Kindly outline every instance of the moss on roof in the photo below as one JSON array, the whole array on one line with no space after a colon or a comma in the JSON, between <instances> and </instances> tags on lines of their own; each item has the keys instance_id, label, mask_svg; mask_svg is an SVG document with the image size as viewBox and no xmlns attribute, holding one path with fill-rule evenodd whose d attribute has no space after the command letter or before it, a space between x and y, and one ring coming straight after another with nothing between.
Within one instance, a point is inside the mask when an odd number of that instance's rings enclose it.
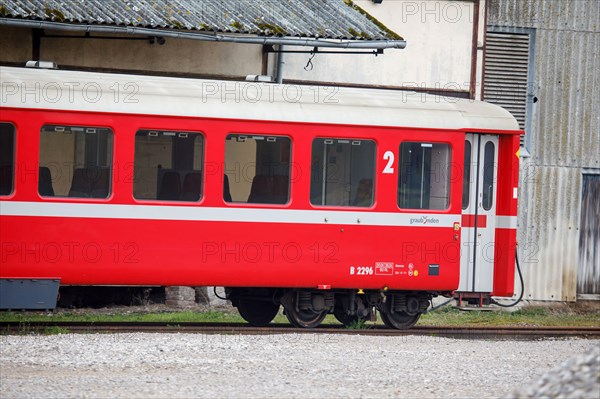
<instances>
[{"instance_id":1,"label":"moss on roof","mask_svg":"<svg viewBox=\"0 0 600 399\"><path fill-rule=\"evenodd\" d=\"M401 36L397 34L388 28L382 23L363 9L357 5L351 0L343 0L346 5L352 8L360 13L366 17L380 29L384 32L387 37L392 40L405 40ZM359 34L354 36L363 36ZM371 37L363 37L366 38L371 39ZM363 31L362 33L366 35Z\"/></svg>"},{"instance_id":2,"label":"moss on roof","mask_svg":"<svg viewBox=\"0 0 600 399\"><path fill-rule=\"evenodd\" d=\"M261 23L257 23L258 28L262 30L265 34L269 32L276 35L284 36L288 33L287 32L283 27L273 24L266 23L264 22L259 22Z\"/></svg>"},{"instance_id":3,"label":"moss on roof","mask_svg":"<svg viewBox=\"0 0 600 399\"><path fill-rule=\"evenodd\" d=\"M374 40L403 40L400 36L393 32L371 15L350 0L303 0L292 3L264 0L123 0L110 2L110 6L103 0L68 1L60 0L39 0L17 1L0 0L0 15L5 18L66 23L143 27L159 29L163 28L242 33L269 36L311 37L355 40L359 39Z\"/></svg>"}]
</instances>

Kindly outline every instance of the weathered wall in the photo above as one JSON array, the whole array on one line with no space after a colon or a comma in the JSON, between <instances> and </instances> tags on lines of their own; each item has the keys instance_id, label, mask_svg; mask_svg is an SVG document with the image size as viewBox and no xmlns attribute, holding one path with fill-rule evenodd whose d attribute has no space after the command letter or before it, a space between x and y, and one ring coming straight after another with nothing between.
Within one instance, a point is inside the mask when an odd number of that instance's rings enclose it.
<instances>
[{"instance_id":1,"label":"weathered wall","mask_svg":"<svg viewBox=\"0 0 600 399\"><path fill-rule=\"evenodd\" d=\"M81 39L46 37L40 38L40 60L56 62L60 66L80 67L167 73L205 75L238 78L251 74L260 74L262 67L262 45L246 45L230 43L217 43L167 38L164 45L152 44L147 40L127 40L132 36L120 36L125 40L103 39ZM0 43L0 62L23 63L32 59L32 30L2 26L0 32L2 36ZM46 31L47 35L65 35L64 32ZM76 37L81 34L69 34Z\"/></svg>"},{"instance_id":2,"label":"weathered wall","mask_svg":"<svg viewBox=\"0 0 600 399\"><path fill-rule=\"evenodd\" d=\"M600 171L600 60L600 2L595 0L562 1L550 0L489 0L488 25L536 28L536 53L533 89L538 102L534 104L531 130L526 133L530 136L530 158L522 159L519 222L519 236L521 263L525 273L527 299L572 301L576 299L577 271L579 260L579 248L582 177L585 168Z\"/></svg>"},{"instance_id":3,"label":"weathered wall","mask_svg":"<svg viewBox=\"0 0 600 399\"><path fill-rule=\"evenodd\" d=\"M306 54L286 54L285 78L299 80L365 84L457 90L469 92L471 79L472 43L475 5L475 1L410 1L404 0L384 1L380 4L375 4L370 0L359 0L354 2L392 30L400 34L407 42L407 47L402 50L386 50L384 56L360 55L330 55L320 54L312 59L313 69L308 71L304 69L310 56ZM478 36L478 43L482 46L485 29L484 11L485 2L481 0ZM482 51L478 51L479 65L477 76L481 76L481 57Z\"/></svg>"},{"instance_id":4,"label":"weathered wall","mask_svg":"<svg viewBox=\"0 0 600 399\"><path fill-rule=\"evenodd\" d=\"M22 29L10 27L2 25L0 28L0 62L24 62L32 59L32 37L30 29Z\"/></svg>"},{"instance_id":5,"label":"weathered wall","mask_svg":"<svg viewBox=\"0 0 600 399\"><path fill-rule=\"evenodd\" d=\"M409 44L404 50L386 50L384 56L362 55L317 55L312 61L314 68L308 72L304 68L310 56L306 54L285 54L284 79L401 87L438 89L470 93L472 79L473 33L476 5L480 4L478 21L477 82L481 75L483 38L485 30L485 0L476 1L470 0L457 1L447 0L428 1L390 0L376 5L370 0L356 0L357 4L385 25L405 38ZM144 40L91 40L42 37L40 44L40 59L55 62L60 66L186 74L238 78L251 74L260 74L262 70L262 46L172 39L167 38L164 45L152 44ZM0 43L0 62L24 62L32 58L32 30L2 26L1 33L3 39ZM267 73L275 75L276 55L270 54ZM65 32L48 32L47 35L65 35ZM311 50L297 47L287 50ZM81 32L68 34L82 36ZM480 94L479 87L474 93Z\"/></svg>"}]
</instances>

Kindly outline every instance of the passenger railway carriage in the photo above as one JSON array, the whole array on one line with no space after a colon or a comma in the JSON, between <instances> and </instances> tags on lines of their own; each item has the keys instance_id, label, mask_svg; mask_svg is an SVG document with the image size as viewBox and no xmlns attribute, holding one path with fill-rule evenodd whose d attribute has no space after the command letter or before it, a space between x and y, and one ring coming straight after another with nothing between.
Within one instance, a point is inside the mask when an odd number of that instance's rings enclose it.
<instances>
[{"instance_id":1,"label":"passenger railway carriage","mask_svg":"<svg viewBox=\"0 0 600 399\"><path fill-rule=\"evenodd\" d=\"M510 296L513 292L517 199L519 132L517 122L507 111L486 103L405 92L214 81L1 67L0 158L1 278L59 278L62 285L222 286L242 317L254 325L265 325L273 319L281 305L293 325L314 328L331 312L344 324L370 317L376 309L389 327L408 328L415 323L434 295Z\"/></svg>"}]
</instances>

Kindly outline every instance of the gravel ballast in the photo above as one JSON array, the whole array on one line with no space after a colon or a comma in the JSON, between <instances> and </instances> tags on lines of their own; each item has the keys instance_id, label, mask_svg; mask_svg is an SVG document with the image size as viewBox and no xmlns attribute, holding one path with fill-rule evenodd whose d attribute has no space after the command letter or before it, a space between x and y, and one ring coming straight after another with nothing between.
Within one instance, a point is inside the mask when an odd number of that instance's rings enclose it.
<instances>
[{"instance_id":1,"label":"gravel ballast","mask_svg":"<svg viewBox=\"0 0 600 399\"><path fill-rule=\"evenodd\" d=\"M573 357L548 372L543 374L539 379L534 382L523 386L506 397L507 399L526 398L568 398L575 399L592 398L596 399L600 398L600 347L596 346L587 352Z\"/></svg>"},{"instance_id":2,"label":"gravel ballast","mask_svg":"<svg viewBox=\"0 0 600 399\"><path fill-rule=\"evenodd\" d=\"M503 397L528 382L536 381L549 370L575 355L589 353L600 341L579 339L528 341L459 340L447 338L411 336L387 337L311 334L262 335L138 334L63 334L47 336L0 336L0 397L12 398L35 397L84 397L161 398L208 397L245 398L249 397L290 398L379 398L383 397L426 398L456 397L463 398Z\"/></svg>"}]
</instances>

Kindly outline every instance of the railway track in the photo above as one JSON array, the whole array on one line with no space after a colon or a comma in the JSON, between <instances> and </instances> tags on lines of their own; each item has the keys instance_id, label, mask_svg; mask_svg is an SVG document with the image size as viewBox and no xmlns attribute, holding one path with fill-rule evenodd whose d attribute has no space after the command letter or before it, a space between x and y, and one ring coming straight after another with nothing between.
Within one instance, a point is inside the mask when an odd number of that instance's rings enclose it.
<instances>
[{"instance_id":1,"label":"railway track","mask_svg":"<svg viewBox=\"0 0 600 399\"><path fill-rule=\"evenodd\" d=\"M200 323L130 322L0 322L0 333L40 333L57 332L82 333L134 333L138 332L153 333L187 333L210 334L266 335L297 333L302 334L335 334L358 335L393 336L418 335L425 336L438 336L459 338L530 339L556 337L565 337L600 338L600 327L535 327L531 326L523 327L467 327L445 326L417 326L407 330L393 330L377 325L361 329L350 329L335 325L323 325L314 329L308 329L296 328L286 324L273 324L266 327L255 327L242 323Z\"/></svg>"}]
</instances>

